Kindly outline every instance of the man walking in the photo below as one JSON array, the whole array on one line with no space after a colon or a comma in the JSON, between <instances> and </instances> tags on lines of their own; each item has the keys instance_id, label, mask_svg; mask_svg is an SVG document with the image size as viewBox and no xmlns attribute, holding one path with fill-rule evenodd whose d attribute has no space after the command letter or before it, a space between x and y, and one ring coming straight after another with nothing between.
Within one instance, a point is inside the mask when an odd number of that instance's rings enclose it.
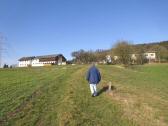
<instances>
[{"instance_id":1,"label":"man walking","mask_svg":"<svg viewBox=\"0 0 168 126\"><path fill-rule=\"evenodd\" d=\"M97 90L97 86L96 88L97 84L101 81L101 76L99 71L96 67L94 63L89 69L87 73L86 79L89 83L92 96L93 97L98 95Z\"/></svg>"}]
</instances>

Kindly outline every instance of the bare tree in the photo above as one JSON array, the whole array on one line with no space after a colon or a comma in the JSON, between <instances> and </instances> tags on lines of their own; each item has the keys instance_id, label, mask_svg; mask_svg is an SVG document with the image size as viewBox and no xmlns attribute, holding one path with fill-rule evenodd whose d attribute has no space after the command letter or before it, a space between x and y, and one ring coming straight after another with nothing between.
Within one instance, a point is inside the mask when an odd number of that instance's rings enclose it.
<instances>
[{"instance_id":1,"label":"bare tree","mask_svg":"<svg viewBox=\"0 0 168 126\"><path fill-rule=\"evenodd\" d=\"M95 51L95 54L97 61L101 61L106 60L106 57L108 53L107 52L107 51L99 49Z\"/></svg>"},{"instance_id":2,"label":"bare tree","mask_svg":"<svg viewBox=\"0 0 168 126\"><path fill-rule=\"evenodd\" d=\"M116 45L114 49L115 55L117 55L119 58L120 62L124 64L125 65L129 65L131 62L132 46L129 42L125 41L119 41Z\"/></svg>"},{"instance_id":3,"label":"bare tree","mask_svg":"<svg viewBox=\"0 0 168 126\"><path fill-rule=\"evenodd\" d=\"M155 45L152 47L153 48L151 49L156 51L157 58L160 64L161 60L167 60L168 58L168 50L164 47L159 45Z\"/></svg>"},{"instance_id":4,"label":"bare tree","mask_svg":"<svg viewBox=\"0 0 168 126\"><path fill-rule=\"evenodd\" d=\"M4 46L6 43L5 44L6 38L1 32L0 34L0 69L2 66L2 56L3 52L7 49L4 48Z\"/></svg>"},{"instance_id":5,"label":"bare tree","mask_svg":"<svg viewBox=\"0 0 168 126\"><path fill-rule=\"evenodd\" d=\"M74 63L75 62L80 64L81 63L89 64L88 63L101 61L106 59L106 52L102 50L98 50L94 51L92 50L86 51L82 49L81 50L72 52L71 54L74 59Z\"/></svg>"},{"instance_id":6,"label":"bare tree","mask_svg":"<svg viewBox=\"0 0 168 126\"><path fill-rule=\"evenodd\" d=\"M3 42L4 38L2 34L0 32L0 67L1 69L2 59L2 54L3 46Z\"/></svg>"}]
</instances>

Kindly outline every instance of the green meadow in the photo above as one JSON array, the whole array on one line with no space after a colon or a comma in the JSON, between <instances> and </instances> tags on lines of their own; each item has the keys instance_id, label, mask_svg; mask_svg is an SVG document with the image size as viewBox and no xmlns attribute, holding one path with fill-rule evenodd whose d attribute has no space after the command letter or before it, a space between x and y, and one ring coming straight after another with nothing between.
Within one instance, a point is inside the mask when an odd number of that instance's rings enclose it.
<instances>
[{"instance_id":1,"label":"green meadow","mask_svg":"<svg viewBox=\"0 0 168 126\"><path fill-rule=\"evenodd\" d=\"M43 67L31 68L0 69L0 126L167 126L168 124L168 64L147 64L149 65L137 66L132 66L128 68L125 68L121 66L113 65L97 65L102 75L102 80L98 87L99 93L99 97L91 97L91 96L88 84L85 78L86 73L89 67L88 65L62 66ZM106 90L110 81L112 84L112 91L108 92Z\"/></svg>"}]
</instances>

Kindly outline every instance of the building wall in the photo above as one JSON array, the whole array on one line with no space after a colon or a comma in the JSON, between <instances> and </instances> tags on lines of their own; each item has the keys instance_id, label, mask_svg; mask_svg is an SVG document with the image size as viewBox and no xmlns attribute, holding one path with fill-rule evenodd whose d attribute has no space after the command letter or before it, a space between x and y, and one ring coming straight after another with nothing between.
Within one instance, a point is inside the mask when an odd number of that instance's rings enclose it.
<instances>
[{"instance_id":1,"label":"building wall","mask_svg":"<svg viewBox=\"0 0 168 126\"><path fill-rule=\"evenodd\" d=\"M156 53L146 53L144 54L147 59L150 59L155 60L156 58Z\"/></svg>"},{"instance_id":2,"label":"building wall","mask_svg":"<svg viewBox=\"0 0 168 126\"><path fill-rule=\"evenodd\" d=\"M39 59L36 58L32 60L32 67L40 66L44 66L42 62L39 62Z\"/></svg>"},{"instance_id":3,"label":"building wall","mask_svg":"<svg viewBox=\"0 0 168 126\"><path fill-rule=\"evenodd\" d=\"M58 65L66 65L66 62L59 62Z\"/></svg>"},{"instance_id":4,"label":"building wall","mask_svg":"<svg viewBox=\"0 0 168 126\"><path fill-rule=\"evenodd\" d=\"M31 60L27 60L29 61L19 61L19 67L29 67L27 66L31 65Z\"/></svg>"}]
</instances>

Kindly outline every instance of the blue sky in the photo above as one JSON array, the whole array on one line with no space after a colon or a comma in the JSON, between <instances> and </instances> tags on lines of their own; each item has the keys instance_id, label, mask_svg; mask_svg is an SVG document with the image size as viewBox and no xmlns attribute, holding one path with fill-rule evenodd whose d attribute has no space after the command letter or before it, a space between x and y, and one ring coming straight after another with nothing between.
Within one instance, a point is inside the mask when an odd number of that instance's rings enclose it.
<instances>
[{"instance_id":1,"label":"blue sky","mask_svg":"<svg viewBox=\"0 0 168 126\"><path fill-rule=\"evenodd\" d=\"M3 62L10 63L17 63L18 58L25 56L43 55L48 54L62 53L67 59L71 59L71 52L81 49L89 50L92 49L107 49L112 47L116 41L121 40L126 40L130 41L134 43L143 43L157 41L168 40L168 24L167 26L168 18L168 10L167 12L168 0L0 0L0 32L7 38L5 46L8 50L3 53Z\"/></svg>"}]
</instances>

